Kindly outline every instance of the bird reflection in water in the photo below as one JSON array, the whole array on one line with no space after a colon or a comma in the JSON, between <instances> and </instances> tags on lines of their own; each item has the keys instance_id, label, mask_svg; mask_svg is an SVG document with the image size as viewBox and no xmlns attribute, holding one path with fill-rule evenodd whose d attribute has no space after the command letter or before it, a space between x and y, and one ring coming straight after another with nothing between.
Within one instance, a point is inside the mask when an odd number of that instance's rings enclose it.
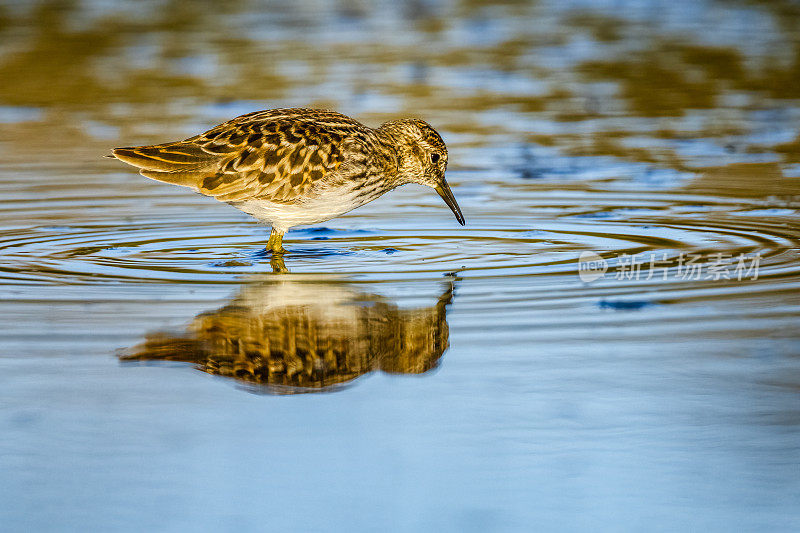
<instances>
[{"instance_id":1,"label":"bird reflection in water","mask_svg":"<svg viewBox=\"0 0 800 533\"><path fill-rule=\"evenodd\" d=\"M244 285L234 299L222 308L202 313L180 334L157 332L148 335L145 341L120 356L122 361L177 361L194 363L199 370L234 379L256 392L284 394L329 391L341 388L360 376L378 370L392 374L422 374L436 367L450 341L446 311L453 298L456 277L448 274L444 289L433 306L413 309L402 309L384 297L359 291L353 284L340 279L312 280L283 275Z\"/></svg>"}]
</instances>

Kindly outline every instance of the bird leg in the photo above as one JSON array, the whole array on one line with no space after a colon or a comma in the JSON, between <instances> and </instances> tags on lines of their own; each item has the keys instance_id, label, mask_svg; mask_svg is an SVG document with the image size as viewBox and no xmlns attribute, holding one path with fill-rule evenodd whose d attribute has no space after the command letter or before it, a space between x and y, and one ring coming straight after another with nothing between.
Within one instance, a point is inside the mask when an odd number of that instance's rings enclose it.
<instances>
[{"instance_id":1,"label":"bird leg","mask_svg":"<svg viewBox=\"0 0 800 533\"><path fill-rule=\"evenodd\" d=\"M289 273L288 269L285 265L283 257L283 254L273 254L270 259L270 265L274 274L280 274Z\"/></svg>"},{"instance_id":2,"label":"bird leg","mask_svg":"<svg viewBox=\"0 0 800 533\"><path fill-rule=\"evenodd\" d=\"M282 254L287 251L282 247L282 243L283 233L277 231L273 227L265 249L273 254Z\"/></svg>"}]
</instances>

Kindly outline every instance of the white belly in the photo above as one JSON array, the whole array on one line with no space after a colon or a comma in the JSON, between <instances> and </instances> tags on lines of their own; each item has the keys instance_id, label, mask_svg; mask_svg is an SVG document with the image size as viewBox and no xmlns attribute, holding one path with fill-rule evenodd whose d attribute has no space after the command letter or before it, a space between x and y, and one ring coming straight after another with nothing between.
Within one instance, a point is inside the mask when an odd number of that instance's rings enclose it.
<instances>
[{"instance_id":1,"label":"white belly","mask_svg":"<svg viewBox=\"0 0 800 533\"><path fill-rule=\"evenodd\" d=\"M329 220L362 205L361 197L356 190L338 188L333 190L323 191L314 197L305 199L295 204L276 203L265 200L248 200L230 204L264 222L269 224L277 231L283 233L293 226L313 224Z\"/></svg>"}]
</instances>

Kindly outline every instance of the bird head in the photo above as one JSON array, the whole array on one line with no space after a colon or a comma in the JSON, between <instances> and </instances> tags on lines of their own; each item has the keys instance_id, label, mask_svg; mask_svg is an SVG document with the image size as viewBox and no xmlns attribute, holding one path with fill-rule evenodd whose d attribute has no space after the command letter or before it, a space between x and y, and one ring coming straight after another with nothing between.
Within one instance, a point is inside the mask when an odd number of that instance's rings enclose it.
<instances>
[{"instance_id":1,"label":"bird head","mask_svg":"<svg viewBox=\"0 0 800 533\"><path fill-rule=\"evenodd\" d=\"M383 123L380 129L391 136L398 152L398 179L405 183L416 183L433 188L442 198L451 210L460 224L464 226L465 220L450 188L445 179L445 171L447 167L448 157L446 146L440 135L427 123L418 119L406 119Z\"/></svg>"}]
</instances>

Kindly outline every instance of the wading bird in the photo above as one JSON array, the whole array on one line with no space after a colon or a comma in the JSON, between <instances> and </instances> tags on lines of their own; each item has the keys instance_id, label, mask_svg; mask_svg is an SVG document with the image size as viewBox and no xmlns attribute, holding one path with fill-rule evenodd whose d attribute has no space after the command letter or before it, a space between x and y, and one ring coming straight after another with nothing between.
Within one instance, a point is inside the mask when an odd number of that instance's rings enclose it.
<instances>
[{"instance_id":1,"label":"wading bird","mask_svg":"<svg viewBox=\"0 0 800 533\"><path fill-rule=\"evenodd\" d=\"M371 201L400 185L418 183L435 189L452 211L460 224L465 225L464 217L445 179L448 153L441 136L426 122L414 118L387 122L374 129L338 112L309 109L277 109L254 112L240 116L186 140L155 145L113 149L113 156L140 169L140 174L151 179L186 187L229 204L272 226L266 249L276 254L283 253L282 240L284 233L293 226L319 223L346 213Z\"/></svg>"}]
</instances>

